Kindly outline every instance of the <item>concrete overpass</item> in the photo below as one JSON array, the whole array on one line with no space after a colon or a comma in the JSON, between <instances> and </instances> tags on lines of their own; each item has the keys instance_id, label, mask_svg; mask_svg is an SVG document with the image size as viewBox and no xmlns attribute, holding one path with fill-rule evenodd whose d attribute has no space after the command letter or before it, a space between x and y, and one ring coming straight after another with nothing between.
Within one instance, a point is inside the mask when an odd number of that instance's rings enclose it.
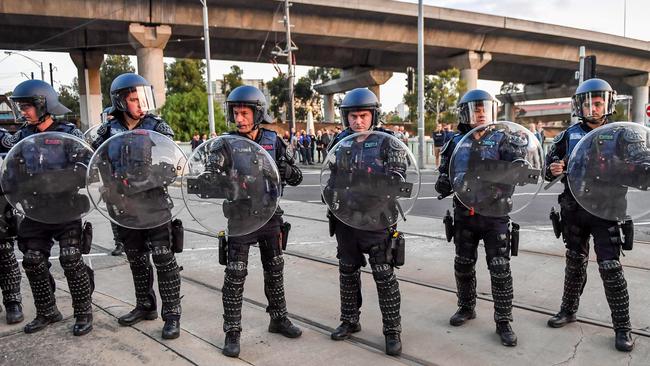
<instances>
[{"instance_id":1,"label":"concrete overpass","mask_svg":"<svg viewBox=\"0 0 650 366\"><path fill-rule=\"evenodd\" d=\"M542 91L563 89L571 90L576 83L572 78L577 67L579 45L587 46L587 53L598 57L598 75L610 81L620 93L632 94L636 102L634 110L639 114L647 101L650 82L650 43L591 31L478 13L427 6L425 10L425 71L430 74L452 66L460 68L462 77L471 88L478 78L523 83ZM81 71L79 75L83 95L89 94L92 115L100 115L98 70L103 54L137 54L140 72L157 87L159 101L164 99L162 56L203 58L201 3L197 0L60 0L5 0L0 3L0 34L11 35L0 39L0 48L10 49L70 52ZM369 73L403 72L407 67L417 65L417 5L386 0L293 0L291 20L295 27L292 31L293 40L300 48L297 54L297 64L349 69L347 85L367 83ZM266 62L276 40L283 41L281 2L271 0L241 1L237 0L208 0L211 31L212 59ZM378 83L386 77L380 77L371 82ZM357 79L354 73L365 74Z\"/></svg>"}]
</instances>

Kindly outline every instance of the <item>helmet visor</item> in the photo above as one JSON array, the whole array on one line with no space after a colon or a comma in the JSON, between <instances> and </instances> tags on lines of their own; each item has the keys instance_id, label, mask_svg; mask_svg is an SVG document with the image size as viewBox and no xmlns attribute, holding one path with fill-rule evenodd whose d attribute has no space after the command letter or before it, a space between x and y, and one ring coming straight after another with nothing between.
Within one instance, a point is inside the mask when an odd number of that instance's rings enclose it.
<instances>
[{"instance_id":1,"label":"helmet visor","mask_svg":"<svg viewBox=\"0 0 650 366\"><path fill-rule=\"evenodd\" d=\"M577 117L593 120L598 120L605 116L612 115L615 106L614 99L613 91L593 91L591 92L582 93L574 96L574 110Z\"/></svg>"},{"instance_id":2,"label":"helmet visor","mask_svg":"<svg viewBox=\"0 0 650 366\"><path fill-rule=\"evenodd\" d=\"M481 100L477 101L471 101L467 103L469 116L469 123L471 127L476 127L482 125L488 124L496 121L497 110L497 106L496 102L489 100Z\"/></svg>"},{"instance_id":3,"label":"helmet visor","mask_svg":"<svg viewBox=\"0 0 650 366\"><path fill-rule=\"evenodd\" d=\"M152 86L138 86L121 91L119 94L120 109L126 111L135 112L130 110L129 107L133 108L137 108L143 112L150 112L156 110L156 105Z\"/></svg>"}]
</instances>

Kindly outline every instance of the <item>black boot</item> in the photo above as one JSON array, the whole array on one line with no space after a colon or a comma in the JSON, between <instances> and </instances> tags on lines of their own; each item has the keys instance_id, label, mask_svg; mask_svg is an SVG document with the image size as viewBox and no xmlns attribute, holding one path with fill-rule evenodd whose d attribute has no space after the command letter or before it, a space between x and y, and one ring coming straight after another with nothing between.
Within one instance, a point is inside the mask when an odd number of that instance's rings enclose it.
<instances>
[{"instance_id":1,"label":"black boot","mask_svg":"<svg viewBox=\"0 0 650 366\"><path fill-rule=\"evenodd\" d=\"M397 356L401 355L402 347L401 338L399 333L391 333L385 335L385 354L393 356Z\"/></svg>"},{"instance_id":2,"label":"black boot","mask_svg":"<svg viewBox=\"0 0 650 366\"><path fill-rule=\"evenodd\" d=\"M15 324L24 321L24 316L22 311L22 307L20 303L9 303L5 305L6 309L6 318L7 324Z\"/></svg>"},{"instance_id":3,"label":"black boot","mask_svg":"<svg viewBox=\"0 0 650 366\"><path fill-rule=\"evenodd\" d=\"M459 307L457 311L453 314L449 321L451 326L460 326L469 320L476 318L476 313L474 309L467 308L463 307Z\"/></svg>"},{"instance_id":4,"label":"black boot","mask_svg":"<svg viewBox=\"0 0 650 366\"><path fill-rule=\"evenodd\" d=\"M89 333L93 328L93 318L92 314L85 314L76 316L76 320L73 329L73 336L81 336Z\"/></svg>"},{"instance_id":5,"label":"black boot","mask_svg":"<svg viewBox=\"0 0 650 366\"><path fill-rule=\"evenodd\" d=\"M288 318L285 317L280 319L271 319L268 329L269 332L274 333L279 333L288 338L294 338L301 337L302 333L301 329L294 325L292 323Z\"/></svg>"},{"instance_id":6,"label":"black boot","mask_svg":"<svg viewBox=\"0 0 650 366\"><path fill-rule=\"evenodd\" d=\"M564 326L577 320L576 313L569 313L564 310L562 310L548 320L547 323L548 326L554 328L559 328Z\"/></svg>"},{"instance_id":7,"label":"black boot","mask_svg":"<svg viewBox=\"0 0 650 366\"><path fill-rule=\"evenodd\" d=\"M226 332L226 336L223 351L222 349L222 354L228 357L238 357L240 352L240 331L233 331Z\"/></svg>"},{"instance_id":8,"label":"black boot","mask_svg":"<svg viewBox=\"0 0 650 366\"><path fill-rule=\"evenodd\" d=\"M48 325L62 320L63 318L61 313L56 308L53 313L49 316L39 315L33 320L29 323L24 326L24 332L28 334L37 332L43 329Z\"/></svg>"},{"instance_id":9,"label":"black boot","mask_svg":"<svg viewBox=\"0 0 650 366\"><path fill-rule=\"evenodd\" d=\"M173 316L169 317L165 320L164 326L162 332L162 339L177 339L180 335L180 318Z\"/></svg>"},{"instance_id":10,"label":"black boot","mask_svg":"<svg viewBox=\"0 0 650 366\"><path fill-rule=\"evenodd\" d=\"M634 346L634 342L632 338L630 329L617 329L615 339L615 346L617 350L624 352L629 352L633 350Z\"/></svg>"},{"instance_id":11,"label":"black boot","mask_svg":"<svg viewBox=\"0 0 650 366\"><path fill-rule=\"evenodd\" d=\"M331 335L331 340L343 340L347 339L354 333L361 331L360 323L352 323L345 321L339 325Z\"/></svg>"},{"instance_id":12,"label":"black boot","mask_svg":"<svg viewBox=\"0 0 650 366\"><path fill-rule=\"evenodd\" d=\"M158 315L156 309L150 310L144 309L138 306L136 306L132 311L118 318L118 322L120 325L127 326L133 325L143 320L153 320L157 319Z\"/></svg>"},{"instance_id":13,"label":"black boot","mask_svg":"<svg viewBox=\"0 0 650 366\"><path fill-rule=\"evenodd\" d=\"M496 333L501 337L501 343L505 346L517 346L517 338L508 321L504 321L496 323Z\"/></svg>"}]
</instances>

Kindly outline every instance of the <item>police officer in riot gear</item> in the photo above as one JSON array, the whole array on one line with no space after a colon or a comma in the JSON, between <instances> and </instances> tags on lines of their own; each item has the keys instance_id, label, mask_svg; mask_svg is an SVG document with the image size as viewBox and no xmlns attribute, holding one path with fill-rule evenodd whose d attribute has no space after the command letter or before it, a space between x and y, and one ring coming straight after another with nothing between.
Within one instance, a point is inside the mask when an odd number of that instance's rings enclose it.
<instances>
[{"instance_id":1,"label":"police officer in riot gear","mask_svg":"<svg viewBox=\"0 0 650 366\"><path fill-rule=\"evenodd\" d=\"M611 310L613 326L616 334L615 347L621 351L631 351L634 344L630 334L631 326L629 315L629 297L622 267L619 258L622 243L619 224L615 221L606 220L593 215L580 206L571 192L564 174L567 160L578 143L588 132L605 124L614 112L615 92L606 81L595 78L583 82L577 89L572 99L573 112L580 122L570 127L557 136L547 154L545 178L550 181L560 178L565 185L565 189L558 199L561 209L560 215L561 219L557 218L554 223L562 234L567 250L564 289L560 311L547 321L550 327L558 328L575 321L580 298L587 280L587 268L589 252L589 237L593 236L594 246L600 273L605 289L605 294ZM616 144L616 139L603 139L598 143L609 144Z\"/></svg>"},{"instance_id":2,"label":"police officer in riot gear","mask_svg":"<svg viewBox=\"0 0 650 366\"><path fill-rule=\"evenodd\" d=\"M364 254L368 254L371 268L377 288L385 338L386 355L400 355L402 350L401 337L400 294L398 282L394 272L394 263L386 255L389 242L390 228L379 230L363 230L351 227L336 218L332 213L328 212L330 223L330 235L336 235L340 277L341 323L331 335L332 340L344 340L361 330L360 319L360 308L362 302L360 268L366 264ZM340 106L342 123L346 127L330 144L328 151L344 138L358 132L379 131L393 135L379 126L380 104L374 93L364 88L357 88L347 93ZM372 160L363 163L367 168L382 174L395 174L403 177L407 168L408 161L403 152L387 146L389 139L385 139L386 144L369 143L363 144L381 150L373 154L363 154L359 151L351 152L357 156L337 156L335 166L331 166L332 171L330 179L344 178L352 172L337 166L348 161L367 158ZM379 165L374 159L380 156L386 157Z\"/></svg>"},{"instance_id":3,"label":"police officer in riot gear","mask_svg":"<svg viewBox=\"0 0 650 366\"><path fill-rule=\"evenodd\" d=\"M128 326L144 320L153 320L157 318L156 296L153 287L153 270L149 256L150 252L158 275L158 285L162 302L161 315L165 323L162 332L163 339L173 339L179 337L181 309L180 292L180 269L176 261L172 246L173 227L171 222L150 229L130 229L115 224L118 240L122 241L133 277L136 299L136 306L132 311L118 318L119 325ZM140 129L155 131L172 139L174 134L171 128L163 119L149 113L156 109L151 84L141 76L131 73L120 74L113 80L110 90L112 104L114 108L111 119L103 123L98 132L98 136L92 145L96 149L112 136L131 130ZM138 146L142 149L150 149L150 146ZM158 200L167 201L165 197L158 197ZM159 191L159 196L167 193ZM112 164L121 164L112 160Z\"/></svg>"},{"instance_id":4,"label":"police officer in riot gear","mask_svg":"<svg viewBox=\"0 0 650 366\"><path fill-rule=\"evenodd\" d=\"M82 224L80 219L60 224L46 224L25 217L18 227L17 238L19 249L24 253L23 266L33 294L36 310L36 318L24 327L25 333L32 333L42 330L49 324L62 320L62 316L57 308L54 293L55 287L54 280L49 271L49 256L53 244L52 239L58 241L60 249L59 259L69 286L76 320L73 329L73 334L78 337L92 331L92 312L91 295L94 288L93 271L82 261ZM12 141L14 145L30 135L48 131L68 133L83 140L83 133L72 124L56 120L53 116L71 112L58 101L58 95L50 85L40 80L28 80L18 85L10 98L15 107L19 110L26 124L13 135ZM52 156L53 161L68 158L63 156Z\"/></svg>"},{"instance_id":5,"label":"police officer in riot gear","mask_svg":"<svg viewBox=\"0 0 650 366\"><path fill-rule=\"evenodd\" d=\"M0 195L0 238L0 288L2 291L6 314L5 313L7 324L13 324L21 322L24 318L21 304L22 300L20 290L21 275L17 261L14 252L14 244L17 226L15 212L4 196ZM6 154L13 145L11 135L5 128L0 128L0 155Z\"/></svg>"},{"instance_id":6,"label":"police officer in riot gear","mask_svg":"<svg viewBox=\"0 0 650 366\"><path fill-rule=\"evenodd\" d=\"M510 267L509 216L495 217L484 216L465 206L454 196L454 229L453 238L456 249L454 264L459 308L450 319L451 326L460 326L469 320L475 318L476 292L476 278L475 265L477 261L477 249L480 239L484 242L488 267L491 276L492 290L494 302L494 319L496 323L496 330L504 346L516 346L517 338L510 325L512 314L513 287ZM458 104L459 121L457 134L443 147L439 169L440 174L435 186L436 191L441 194L440 198L453 194L453 187L450 178L450 165L452 154L456 146L467 133L475 127L488 124L496 120L496 102L490 94L480 89L473 89L463 95ZM522 154L519 144L501 130L486 132L482 137L473 137L482 141L490 140L490 144L480 144L484 155L500 155L503 160L514 160ZM470 159L469 154L457 158ZM500 202L508 202L508 199L501 199ZM449 241L453 234L448 234ZM452 221L450 217L444 221Z\"/></svg>"},{"instance_id":7,"label":"police officer in riot gear","mask_svg":"<svg viewBox=\"0 0 650 366\"><path fill-rule=\"evenodd\" d=\"M223 296L224 319L223 328L226 335L223 354L230 357L236 357L240 354L241 315L244 284L247 273L249 247L258 242L264 271L264 282L265 292L268 302L267 310L271 319L268 330L273 333L279 333L289 338L301 337L302 331L288 319L284 290L283 278L284 262L282 254L283 247L286 243L289 225L282 220L283 211L278 207L271 219L259 229L247 235L228 237L227 242L227 261L222 292ZM295 163L291 154L282 138L274 132L260 127L261 123L271 123L272 119L267 113L267 102L261 91L253 86L241 86L234 89L227 98L227 117L229 122L235 124L237 129L230 134L250 139L266 150L274 160L277 165L282 182L295 187L302 182L302 173ZM245 152L238 152L232 159L246 159Z\"/></svg>"}]
</instances>

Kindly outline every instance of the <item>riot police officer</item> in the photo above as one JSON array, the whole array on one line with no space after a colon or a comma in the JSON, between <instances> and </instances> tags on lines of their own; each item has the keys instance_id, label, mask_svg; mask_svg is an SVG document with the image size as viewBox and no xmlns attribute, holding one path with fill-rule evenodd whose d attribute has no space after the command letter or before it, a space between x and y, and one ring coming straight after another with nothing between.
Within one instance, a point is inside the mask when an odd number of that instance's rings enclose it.
<instances>
[{"instance_id":1,"label":"riot police officer","mask_svg":"<svg viewBox=\"0 0 650 366\"><path fill-rule=\"evenodd\" d=\"M268 332L279 333L289 338L298 338L303 332L287 318L287 313L283 280L284 261L282 254L283 247L286 243L289 225L283 222L282 216L283 212L279 207L271 219L263 226L251 234L229 237L228 242L227 262L222 292L223 296L224 318L223 329L226 335L223 354L230 357L237 357L240 351L241 315L243 290L247 271L249 247L258 242L264 271L264 286L268 304L267 310L271 319ZM259 127L263 123L271 123L272 119L267 113L267 103L262 91L251 86L241 86L234 89L227 98L227 106L228 122L236 124L237 130L229 133L247 138L258 144L268 152L277 165L282 182L295 187L302 182L302 173L295 163L292 155L283 139L273 131ZM241 151L238 155L245 155Z\"/></svg>"},{"instance_id":2,"label":"riot police officer","mask_svg":"<svg viewBox=\"0 0 650 366\"><path fill-rule=\"evenodd\" d=\"M92 312L91 295L94 288L93 271L82 261L82 224L80 219L60 224L48 224L36 221L28 217L23 219L18 228L17 236L19 249L24 253L23 266L31 287L37 313L36 318L24 327L25 333L32 333L42 330L49 324L62 320L62 314L57 310L54 292L55 288L54 281L49 271L50 264L48 260L53 243L52 239L58 241L60 249L59 259L69 286L76 320L73 329L73 335L78 336L86 334L92 330L93 317ZM68 133L83 140L83 133L71 123L56 120L53 116L71 112L58 101L58 96L50 85L40 80L28 80L18 85L10 98L12 102L20 111L26 123L13 136L12 141L14 145L31 135L47 131ZM53 161L66 157L52 157Z\"/></svg>"},{"instance_id":3,"label":"riot police officer","mask_svg":"<svg viewBox=\"0 0 650 366\"><path fill-rule=\"evenodd\" d=\"M488 267L491 277L492 291L494 302L494 319L496 323L496 333L500 336L502 344L506 346L516 346L517 338L511 327L512 315L513 283L510 269L509 216L493 217L484 216L464 206L458 198L454 196L454 232L453 237L456 253L454 264L459 309L450 319L451 326L460 326L469 320L475 318L476 292L476 278L475 265L477 261L477 249L480 239L484 242ZM442 158L439 168L439 176L435 186L436 191L443 197L453 193L453 187L450 178L450 165L452 154L456 146L467 133L475 127L487 124L496 120L496 104L494 99L488 92L478 89L473 89L464 94L458 104L459 121L458 131L444 147L441 153ZM481 144L483 153L489 155L499 155L504 160L515 160L517 156L518 143L510 140L506 133L497 130L488 132L479 138L475 136L475 140L490 140L491 143ZM459 158L470 159L469 154L463 154ZM511 155L511 158L504 159L505 155ZM507 198L498 202L508 202Z\"/></svg>"},{"instance_id":4,"label":"riot police officer","mask_svg":"<svg viewBox=\"0 0 650 366\"><path fill-rule=\"evenodd\" d=\"M0 219L0 288L1 288L6 312L5 316L8 324L13 324L21 322L24 318L22 310L22 300L20 290L21 275L14 252L14 244L16 232L16 217L13 209L2 194L0 197L0 214L2 215ZM5 155L13 145L11 138L11 134L4 128L0 128L0 155Z\"/></svg>"},{"instance_id":5,"label":"riot police officer","mask_svg":"<svg viewBox=\"0 0 650 366\"><path fill-rule=\"evenodd\" d=\"M173 227L171 221L150 229L132 229L116 225L117 238L122 242L129 262L133 278L136 298L136 305L134 310L118 318L119 325L128 326L144 320L153 320L157 318L156 296L153 287L153 269L149 255L150 253L158 275L158 285L162 302L161 315L164 321L162 336L165 340L178 338L180 334L181 303L180 298L180 269L176 261L172 246ZM113 135L136 129L152 130L173 139L174 134L170 126L161 118L150 113L156 108L151 84L141 76L133 73L124 73L113 79L110 90L112 104L114 109L112 114L113 118L103 123L98 132L98 136L92 145L96 149ZM151 148L146 146L135 146L142 149ZM166 201L166 197L158 197L161 201ZM111 161L112 165L121 163ZM158 192L160 196L166 192Z\"/></svg>"},{"instance_id":6,"label":"riot police officer","mask_svg":"<svg viewBox=\"0 0 650 366\"><path fill-rule=\"evenodd\" d=\"M589 237L593 236L594 245L600 274L604 284L605 294L611 310L613 324L615 332L615 348L621 351L631 351L634 344L630 334L631 326L629 315L629 299L627 284L619 258L622 243L619 224L615 221L606 220L593 215L580 206L570 190L564 173L566 162L579 141L590 131L605 124L614 112L615 92L605 80L595 78L585 81L577 88L572 100L573 113L580 121L558 135L547 153L545 178L550 181L560 177L565 186L564 192L557 197L561 208L561 232L567 249L564 288L560 311L548 321L548 326L558 328L575 321L580 298L587 280L587 270L589 251ZM607 144L616 144L616 139L602 139L598 143Z\"/></svg>"},{"instance_id":7,"label":"riot police officer","mask_svg":"<svg viewBox=\"0 0 650 366\"><path fill-rule=\"evenodd\" d=\"M360 267L367 265L364 254L368 254L373 275L377 288L385 338L385 352L389 355L400 355L402 350L401 337L400 294L398 281L394 273L394 263L387 258L386 254L390 233L389 228L381 230L363 230L352 227L337 219L332 213L328 212L330 223L330 235L336 235L340 279L341 323L330 336L334 340L344 340L360 330L361 285ZM347 93L340 106L342 122L345 128L330 144L328 151L346 137L358 132L379 131L392 135L392 132L379 128L380 104L374 93L364 88L357 88ZM366 145L382 150L374 154L363 154L359 151L352 152L355 156L337 156L337 163L366 157L372 160L367 162L367 168L382 174L395 174L404 176L408 164L406 156L401 152L386 145L366 141ZM336 180L338 175L349 175L350 171L333 166L332 177ZM381 156L385 158L380 165L374 159ZM391 139L384 139L385 143Z\"/></svg>"}]
</instances>

